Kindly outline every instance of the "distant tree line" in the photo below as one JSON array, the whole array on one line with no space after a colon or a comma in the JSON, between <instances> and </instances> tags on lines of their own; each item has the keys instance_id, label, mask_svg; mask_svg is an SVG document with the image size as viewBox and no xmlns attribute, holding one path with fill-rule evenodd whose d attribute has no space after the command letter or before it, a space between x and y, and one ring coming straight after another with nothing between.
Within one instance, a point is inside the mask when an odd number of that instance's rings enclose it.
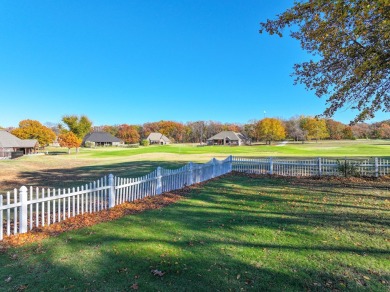
<instances>
[{"instance_id":1,"label":"distant tree line","mask_svg":"<svg viewBox=\"0 0 390 292\"><path fill-rule=\"evenodd\" d=\"M346 125L332 119L323 119L307 116L297 116L286 120L274 118L265 118L261 120L254 120L244 124L232 123L223 123L215 121L198 121L183 123L171 121L148 122L141 125L130 125L126 124L118 125L108 125L93 127L91 131L101 131L108 132L130 144L137 143L147 138L150 133L154 132L158 132L166 136L176 143L204 143L210 137L222 131L230 131L239 132L247 136L254 142L265 142L269 144L273 141L288 139L296 141L322 140L327 139L332 140L351 139L390 139L390 120L380 122L371 124L363 123L358 123L352 126Z\"/></svg>"},{"instance_id":2,"label":"distant tree line","mask_svg":"<svg viewBox=\"0 0 390 292\"><path fill-rule=\"evenodd\" d=\"M170 138L172 142L181 143L205 143L208 138L222 131L231 131L243 133L254 142L263 142L270 144L274 141L288 139L296 141L322 140L327 139L332 140L351 139L390 139L390 120L370 124L360 123L350 126L331 119L324 119L307 116L297 116L286 120L275 118L266 118L259 120L253 120L245 124L231 123L223 123L215 121L196 121L184 123L173 121L148 122L141 125L130 125L126 124L114 125L92 126L91 120L86 116L67 115L62 118L62 123L43 125L38 121L32 120L24 120L20 122L18 128L8 129L14 135L23 139L37 139L42 148L57 140L62 147L73 148L79 148L85 135L93 131L107 132L129 144L136 144L147 138L150 133L158 132Z\"/></svg>"}]
</instances>

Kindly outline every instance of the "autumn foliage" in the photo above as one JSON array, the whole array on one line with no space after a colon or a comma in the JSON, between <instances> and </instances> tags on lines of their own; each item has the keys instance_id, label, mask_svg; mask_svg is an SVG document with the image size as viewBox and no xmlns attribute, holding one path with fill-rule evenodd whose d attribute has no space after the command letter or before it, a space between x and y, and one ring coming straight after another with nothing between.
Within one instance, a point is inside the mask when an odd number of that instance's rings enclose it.
<instances>
[{"instance_id":1,"label":"autumn foliage","mask_svg":"<svg viewBox=\"0 0 390 292\"><path fill-rule=\"evenodd\" d=\"M83 139L84 136L89 133L91 129L92 123L87 116L83 115L79 117L80 116L74 115L67 115L62 118L63 123L65 123L70 131L74 133L78 138Z\"/></svg>"},{"instance_id":2,"label":"autumn foliage","mask_svg":"<svg viewBox=\"0 0 390 292\"><path fill-rule=\"evenodd\" d=\"M313 117L303 117L301 120L301 128L306 131L307 135L307 137L306 135L307 140L315 140L317 141L329 137L329 134L327 126L326 121L325 119L320 119Z\"/></svg>"},{"instance_id":3,"label":"autumn foliage","mask_svg":"<svg viewBox=\"0 0 390 292\"><path fill-rule=\"evenodd\" d=\"M120 126L116 136L117 137L121 139L126 143L131 144L139 143L140 137L138 130L136 126L126 125L128 124L124 124Z\"/></svg>"},{"instance_id":4,"label":"autumn foliage","mask_svg":"<svg viewBox=\"0 0 390 292\"><path fill-rule=\"evenodd\" d=\"M367 0L319 1L306 0L302 1L295 1L291 8L278 15L273 19L261 23L260 34L264 31L281 36L289 28L291 37L299 41L303 50L313 57L303 63L295 64L294 68L295 82L303 84L309 90L314 90L317 96L326 98L328 106L324 113L326 117L333 116L336 111L346 106L359 111L354 121L358 122L374 117L377 111L390 112L390 81L389 77L390 63L389 43L390 37L390 28L389 24L390 12L388 0Z\"/></svg>"},{"instance_id":5,"label":"autumn foliage","mask_svg":"<svg viewBox=\"0 0 390 292\"><path fill-rule=\"evenodd\" d=\"M280 120L273 118L265 118L257 123L256 128L256 132L259 139L264 140L268 143L271 144L272 141L280 140L285 138L286 137L286 133L285 128L283 124Z\"/></svg>"},{"instance_id":6,"label":"autumn foliage","mask_svg":"<svg viewBox=\"0 0 390 292\"><path fill-rule=\"evenodd\" d=\"M51 143L55 140L56 136L54 132L50 129L41 124L39 121L26 119L28 120L22 120L19 124L19 128L14 129L11 133L21 139L36 139L41 146L44 147Z\"/></svg>"},{"instance_id":7,"label":"autumn foliage","mask_svg":"<svg viewBox=\"0 0 390 292\"><path fill-rule=\"evenodd\" d=\"M68 152L70 155L70 149L73 148L77 148L81 146L82 140L76 136L73 132L66 132L68 133L60 134L58 137L58 141L61 147L65 147L68 148Z\"/></svg>"},{"instance_id":8,"label":"autumn foliage","mask_svg":"<svg viewBox=\"0 0 390 292\"><path fill-rule=\"evenodd\" d=\"M143 134L145 138L151 133L154 132L158 132L164 135L177 142L183 142L183 140L185 136L185 126L181 123L173 121L158 121L160 122L146 123L143 126Z\"/></svg>"},{"instance_id":9,"label":"autumn foliage","mask_svg":"<svg viewBox=\"0 0 390 292\"><path fill-rule=\"evenodd\" d=\"M0 248L0 252L11 246L20 246L29 243L41 241L43 239L52 236L56 236L64 232L78 229L94 225L103 222L112 221L127 215L140 213L147 210L158 209L174 203L184 197L191 189L198 188L204 184L198 184L193 186L159 195L154 197L147 197L143 199L132 202L126 202L110 209L92 213L88 213L69 218L64 221L52 224L47 226L36 228L27 233L14 235L5 237Z\"/></svg>"}]
</instances>

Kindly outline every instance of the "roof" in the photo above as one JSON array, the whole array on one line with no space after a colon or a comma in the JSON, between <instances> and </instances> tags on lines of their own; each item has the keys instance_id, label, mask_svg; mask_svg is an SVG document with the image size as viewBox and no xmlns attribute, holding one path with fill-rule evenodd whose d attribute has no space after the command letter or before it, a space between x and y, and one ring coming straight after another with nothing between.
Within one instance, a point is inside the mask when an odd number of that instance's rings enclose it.
<instances>
[{"instance_id":1,"label":"roof","mask_svg":"<svg viewBox=\"0 0 390 292\"><path fill-rule=\"evenodd\" d=\"M23 140L20 140L21 144L20 144L21 146L19 147L24 148L34 148L36 146L37 142L37 140L33 139L27 139Z\"/></svg>"},{"instance_id":2,"label":"roof","mask_svg":"<svg viewBox=\"0 0 390 292\"><path fill-rule=\"evenodd\" d=\"M164 135L160 133L150 133L148 137L147 136L147 140L156 141L164 140L162 141L166 142L170 142L169 138L168 138Z\"/></svg>"},{"instance_id":3,"label":"roof","mask_svg":"<svg viewBox=\"0 0 390 292\"><path fill-rule=\"evenodd\" d=\"M2 130L0 130L0 148L34 148L38 142L36 139L29 139L23 140L17 137L6 131Z\"/></svg>"},{"instance_id":4,"label":"roof","mask_svg":"<svg viewBox=\"0 0 390 292\"><path fill-rule=\"evenodd\" d=\"M122 140L114 136L109 133L105 132L94 132L87 134L83 139L83 143L87 142L85 141L96 142L104 143L111 142L122 142Z\"/></svg>"},{"instance_id":5,"label":"roof","mask_svg":"<svg viewBox=\"0 0 390 292\"><path fill-rule=\"evenodd\" d=\"M232 141L245 140L249 139L245 136L245 135L231 131L223 131L213 136L206 140L222 140L227 138Z\"/></svg>"}]
</instances>

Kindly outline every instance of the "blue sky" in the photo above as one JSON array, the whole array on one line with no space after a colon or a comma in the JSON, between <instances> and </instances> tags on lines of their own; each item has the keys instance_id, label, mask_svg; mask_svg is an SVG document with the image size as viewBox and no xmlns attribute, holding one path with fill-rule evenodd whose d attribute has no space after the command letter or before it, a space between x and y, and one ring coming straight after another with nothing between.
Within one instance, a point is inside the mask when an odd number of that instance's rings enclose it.
<instances>
[{"instance_id":1,"label":"blue sky","mask_svg":"<svg viewBox=\"0 0 390 292\"><path fill-rule=\"evenodd\" d=\"M303 85L293 86L293 64L309 59L306 53L301 50L298 42L286 35L282 38L258 33L259 23L280 13L292 5L293 1L245 0L176 0L75 1L25 1L2 0L0 7L0 126L16 126L20 120L29 119L58 123L65 114L86 114L95 125L114 124L141 124L148 121L171 120L182 122L201 120L244 123L250 120L266 117L289 118L296 115L319 115L325 108L325 99L319 99L311 92L306 91ZM338 113L334 118L347 124L354 117L354 113L347 109ZM378 113L375 122L387 118L384 113Z\"/></svg>"}]
</instances>

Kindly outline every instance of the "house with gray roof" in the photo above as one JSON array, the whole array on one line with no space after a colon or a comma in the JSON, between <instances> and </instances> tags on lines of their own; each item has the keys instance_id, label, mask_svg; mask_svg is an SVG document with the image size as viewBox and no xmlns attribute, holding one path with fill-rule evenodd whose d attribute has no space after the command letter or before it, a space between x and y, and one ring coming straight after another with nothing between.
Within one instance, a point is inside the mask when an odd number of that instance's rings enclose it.
<instances>
[{"instance_id":1,"label":"house with gray roof","mask_svg":"<svg viewBox=\"0 0 390 292\"><path fill-rule=\"evenodd\" d=\"M84 137L82 143L83 147L88 142L93 143L94 146L117 146L125 144L122 140L106 132L91 132Z\"/></svg>"},{"instance_id":2,"label":"house with gray roof","mask_svg":"<svg viewBox=\"0 0 390 292\"><path fill-rule=\"evenodd\" d=\"M0 157L10 157L14 154L11 153L19 153L18 156L35 153L38 149L39 145L38 141L35 139L21 139L4 130L0 130Z\"/></svg>"},{"instance_id":3,"label":"house with gray roof","mask_svg":"<svg viewBox=\"0 0 390 292\"><path fill-rule=\"evenodd\" d=\"M146 140L150 141L149 142L149 144L155 144L164 145L169 144L172 142L166 136L160 133L150 133Z\"/></svg>"},{"instance_id":4,"label":"house with gray roof","mask_svg":"<svg viewBox=\"0 0 390 292\"><path fill-rule=\"evenodd\" d=\"M242 145L246 145L250 144L250 139L244 135L240 133L238 133L231 131L223 131L207 139L207 144L210 145L234 145L238 146Z\"/></svg>"}]
</instances>

